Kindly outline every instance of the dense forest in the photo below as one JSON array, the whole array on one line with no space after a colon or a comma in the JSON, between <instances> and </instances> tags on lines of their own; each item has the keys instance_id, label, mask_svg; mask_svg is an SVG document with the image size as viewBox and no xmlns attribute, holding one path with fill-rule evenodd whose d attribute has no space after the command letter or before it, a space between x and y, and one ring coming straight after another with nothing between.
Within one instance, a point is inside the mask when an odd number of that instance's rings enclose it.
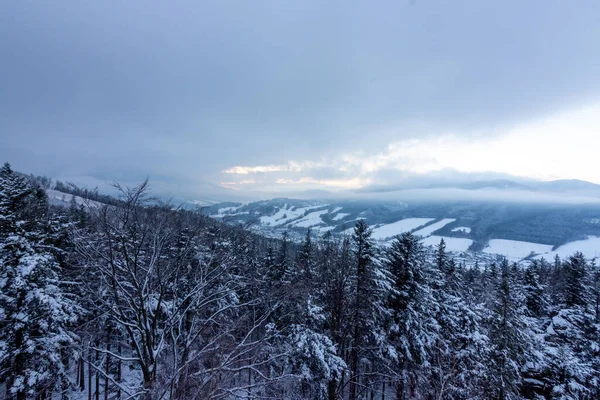
<instances>
[{"instance_id":1,"label":"dense forest","mask_svg":"<svg viewBox=\"0 0 600 400\"><path fill-rule=\"evenodd\" d=\"M0 397L8 399L378 399L600 399L600 268L577 252L567 259L532 261L526 265L509 264L505 259L494 264L467 266L454 262L442 242L434 249L428 249L410 232L397 236L389 247L375 247L368 224L358 220L352 235L315 237L309 230L302 243L293 243L285 234L278 240L262 237L239 226L228 226L193 211L180 209L151 198L147 181L134 188L117 187L121 198L109 200L95 194L94 201L78 203L74 196L70 207L51 207L41 182L15 173L7 163L0 171ZM71 193L86 194L71 186Z\"/></svg>"}]
</instances>

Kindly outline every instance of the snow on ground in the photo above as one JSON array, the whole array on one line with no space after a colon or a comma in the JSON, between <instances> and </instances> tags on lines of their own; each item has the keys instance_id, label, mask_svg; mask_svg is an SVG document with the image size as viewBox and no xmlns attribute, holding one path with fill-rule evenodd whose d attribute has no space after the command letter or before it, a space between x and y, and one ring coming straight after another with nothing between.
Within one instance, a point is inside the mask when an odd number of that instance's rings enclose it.
<instances>
[{"instance_id":1,"label":"snow on ground","mask_svg":"<svg viewBox=\"0 0 600 400\"><path fill-rule=\"evenodd\" d=\"M126 362L122 362L122 369L121 386L123 389L123 398L140 398L143 384L143 378L140 370L131 366ZM84 369L85 381L86 388L82 391L78 390L78 388L72 388L68 394L68 398L75 400L86 400L90 397L95 398L95 388L92 384L92 395L90 396L89 392L90 388L87 386L88 380L88 366L86 365ZM104 398L105 378L101 376L100 394L99 398ZM52 396L52 400L58 400L63 398L60 393L56 393ZM75 375L75 372L72 367L71 375ZM114 389L114 384L110 383L111 389ZM76 366L77 362L72 364ZM95 375L94 373L93 379L95 379Z\"/></svg>"},{"instance_id":2,"label":"snow on ground","mask_svg":"<svg viewBox=\"0 0 600 400\"><path fill-rule=\"evenodd\" d=\"M211 215L211 217L216 218L224 217L224 216L233 214L236 210L242 207L243 206L232 206L230 207L218 208L217 214Z\"/></svg>"},{"instance_id":3,"label":"snow on ground","mask_svg":"<svg viewBox=\"0 0 600 400\"><path fill-rule=\"evenodd\" d=\"M348 228L340 232L340 234L345 236L348 235L352 235L353 231L354 231L354 227L350 227L352 228Z\"/></svg>"},{"instance_id":4,"label":"snow on ground","mask_svg":"<svg viewBox=\"0 0 600 400\"><path fill-rule=\"evenodd\" d=\"M444 239L446 246L446 250L450 252L462 252L467 251L473 242L471 239L436 236L429 236L422 241L425 246L437 246L442 238Z\"/></svg>"},{"instance_id":5,"label":"snow on ground","mask_svg":"<svg viewBox=\"0 0 600 400\"><path fill-rule=\"evenodd\" d=\"M517 262L531 255L532 252L536 254L545 254L551 251L552 247L551 245L547 245L529 242L518 241L502 239L493 239L489 241L489 245L482 251L491 254L497 254L505 256L510 261Z\"/></svg>"},{"instance_id":6,"label":"snow on ground","mask_svg":"<svg viewBox=\"0 0 600 400\"><path fill-rule=\"evenodd\" d=\"M449 218L445 218L418 231L413 234L418 235L424 237L430 236L433 232L439 229L440 229L450 223L456 221L456 219Z\"/></svg>"},{"instance_id":7,"label":"snow on ground","mask_svg":"<svg viewBox=\"0 0 600 400\"><path fill-rule=\"evenodd\" d=\"M350 215L349 213L339 213L334 217L333 216L332 220L337 221L338 221Z\"/></svg>"},{"instance_id":8,"label":"snow on ground","mask_svg":"<svg viewBox=\"0 0 600 400\"><path fill-rule=\"evenodd\" d=\"M315 231L320 234L325 234L325 233L334 229L336 228L333 226L321 226L319 227L314 227L314 231Z\"/></svg>"},{"instance_id":9,"label":"snow on ground","mask_svg":"<svg viewBox=\"0 0 600 400\"><path fill-rule=\"evenodd\" d=\"M282 225L290 221L299 217L303 216L305 212L316 208L320 208L326 205L307 207L297 208L291 207L286 204L275 213L269 216L261 216L260 218L261 224L265 225L274 226Z\"/></svg>"},{"instance_id":10,"label":"snow on ground","mask_svg":"<svg viewBox=\"0 0 600 400\"><path fill-rule=\"evenodd\" d=\"M408 218L389 224L384 225L373 230L372 238L377 239L385 239L402 233L407 232L426 224L427 223L434 220L433 218Z\"/></svg>"},{"instance_id":11,"label":"snow on ground","mask_svg":"<svg viewBox=\"0 0 600 400\"><path fill-rule=\"evenodd\" d=\"M337 207L329 213L333 214L341 210L342 210L343 207Z\"/></svg>"},{"instance_id":12,"label":"snow on ground","mask_svg":"<svg viewBox=\"0 0 600 400\"><path fill-rule=\"evenodd\" d=\"M48 200L51 204L63 206L69 206L72 198L74 197L77 205L81 205L93 207L101 206L101 203L92 200L88 200L78 196L76 196L51 189L47 189L46 192Z\"/></svg>"},{"instance_id":13,"label":"snow on ground","mask_svg":"<svg viewBox=\"0 0 600 400\"><path fill-rule=\"evenodd\" d=\"M459 227L452 229L452 232L463 232L467 234L471 233L471 228L469 227Z\"/></svg>"},{"instance_id":14,"label":"snow on ground","mask_svg":"<svg viewBox=\"0 0 600 400\"><path fill-rule=\"evenodd\" d=\"M294 226L303 228L307 228L324 223L321 218L322 215L328 214L328 210L322 210L307 214L305 217L298 221L293 224Z\"/></svg>"},{"instance_id":15,"label":"snow on ground","mask_svg":"<svg viewBox=\"0 0 600 400\"><path fill-rule=\"evenodd\" d=\"M586 258L590 259L593 258L600 257L600 237L589 237L588 239L571 242L557 248L556 250L552 251L551 250L536 257L539 258L543 257L547 260L552 260L557 255L561 258L567 258L578 251L582 252Z\"/></svg>"}]
</instances>

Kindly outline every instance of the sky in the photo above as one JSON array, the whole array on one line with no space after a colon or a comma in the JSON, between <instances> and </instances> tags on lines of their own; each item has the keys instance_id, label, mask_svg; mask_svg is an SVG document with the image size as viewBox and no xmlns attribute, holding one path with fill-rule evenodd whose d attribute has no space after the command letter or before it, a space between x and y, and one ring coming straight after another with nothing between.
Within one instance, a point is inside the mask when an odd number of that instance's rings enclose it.
<instances>
[{"instance_id":1,"label":"sky","mask_svg":"<svg viewBox=\"0 0 600 400\"><path fill-rule=\"evenodd\" d=\"M21 1L0 4L0 157L19 170L101 188L114 181L132 185L148 176L155 191L195 198L273 197L288 193L360 190L434 176L441 177L518 177L542 180L579 179L600 183L597 155L600 148L600 3L596 0L500 0L292 1L58 1Z\"/></svg>"}]
</instances>

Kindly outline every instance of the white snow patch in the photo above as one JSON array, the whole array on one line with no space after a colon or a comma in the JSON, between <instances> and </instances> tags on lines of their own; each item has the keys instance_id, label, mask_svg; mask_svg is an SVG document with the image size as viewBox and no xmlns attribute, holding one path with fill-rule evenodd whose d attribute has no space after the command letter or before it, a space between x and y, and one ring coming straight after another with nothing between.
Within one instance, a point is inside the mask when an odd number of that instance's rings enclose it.
<instances>
[{"instance_id":1,"label":"white snow patch","mask_svg":"<svg viewBox=\"0 0 600 400\"><path fill-rule=\"evenodd\" d=\"M518 262L531 255L532 251L535 254L545 254L551 251L552 246L548 245L529 242L511 240L501 239L493 239L489 241L489 245L482 251L489 254L497 254L505 256L510 261Z\"/></svg>"},{"instance_id":2,"label":"white snow patch","mask_svg":"<svg viewBox=\"0 0 600 400\"><path fill-rule=\"evenodd\" d=\"M469 227L457 227L452 229L452 232L462 232L467 234L471 233L471 228Z\"/></svg>"},{"instance_id":3,"label":"white snow patch","mask_svg":"<svg viewBox=\"0 0 600 400\"><path fill-rule=\"evenodd\" d=\"M326 206L326 205L315 206L307 207L299 207L295 208L290 206L286 204L276 212L274 214L267 216L261 216L260 218L261 224L273 226L279 226L299 217L303 216L305 212L309 210Z\"/></svg>"},{"instance_id":4,"label":"white snow patch","mask_svg":"<svg viewBox=\"0 0 600 400\"><path fill-rule=\"evenodd\" d=\"M444 239L446 246L446 250L450 252L462 252L467 251L473 242L471 239L436 236L429 236L423 240L423 245L428 246L437 246L442 238Z\"/></svg>"},{"instance_id":5,"label":"white snow patch","mask_svg":"<svg viewBox=\"0 0 600 400\"><path fill-rule=\"evenodd\" d=\"M230 215L234 213L237 210L243 206L230 206L232 207L228 207L220 208L218 209L217 214L213 215L213 217L222 217L226 215Z\"/></svg>"},{"instance_id":6,"label":"white snow patch","mask_svg":"<svg viewBox=\"0 0 600 400\"><path fill-rule=\"evenodd\" d=\"M449 218L445 218L418 231L414 233L417 235L424 237L430 236L433 232L439 229L440 229L450 223L456 221L456 219Z\"/></svg>"},{"instance_id":7,"label":"white snow patch","mask_svg":"<svg viewBox=\"0 0 600 400\"><path fill-rule=\"evenodd\" d=\"M373 230L372 238L377 239L384 239L406 232L410 231L429 222L435 220L432 218L407 218L390 224L384 225Z\"/></svg>"},{"instance_id":8,"label":"white snow patch","mask_svg":"<svg viewBox=\"0 0 600 400\"><path fill-rule=\"evenodd\" d=\"M46 194L50 203L60 205L70 205L72 197L77 205L82 205L86 207L97 207L101 206L101 203L91 200L65 193L55 190L51 189L47 189Z\"/></svg>"},{"instance_id":9,"label":"white snow patch","mask_svg":"<svg viewBox=\"0 0 600 400\"><path fill-rule=\"evenodd\" d=\"M321 227L316 227L313 229L319 233L319 234L323 234L336 228L333 226L323 226Z\"/></svg>"},{"instance_id":10,"label":"white snow patch","mask_svg":"<svg viewBox=\"0 0 600 400\"><path fill-rule=\"evenodd\" d=\"M332 220L337 221L338 221L350 215L349 213L339 213L334 217L333 216Z\"/></svg>"},{"instance_id":11,"label":"white snow patch","mask_svg":"<svg viewBox=\"0 0 600 400\"><path fill-rule=\"evenodd\" d=\"M293 225L297 227L308 228L323 223L321 216L326 214L329 212L326 210L321 210L323 211L318 211L307 214L304 218L299 221L295 222Z\"/></svg>"},{"instance_id":12,"label":"white snow patch","mask_svg":"<svg viewBox=\"0 0 600 400\"><path fill-rule=\"evenodd\" d=\"M549 250L544 253L539 255L537 258L543 257L549 260L553 259L557 255L561 258L567 258L577 252L582 252L586 258L590 259L593 258L600 257L600 237L595 237L591 236L584 240L580 240L568 243L559 247L553 251Z\"/></svg>"},{"instance_id":13,"label":"white snow patch","mask_svg":"<svg viewBox=\"0 0 600 400\"><path fill-rule=\"evenodd\" d=\"M329 213L333 214L341 210L342 210L343 207L337 207Z\"/></svg>"}]
</instances>

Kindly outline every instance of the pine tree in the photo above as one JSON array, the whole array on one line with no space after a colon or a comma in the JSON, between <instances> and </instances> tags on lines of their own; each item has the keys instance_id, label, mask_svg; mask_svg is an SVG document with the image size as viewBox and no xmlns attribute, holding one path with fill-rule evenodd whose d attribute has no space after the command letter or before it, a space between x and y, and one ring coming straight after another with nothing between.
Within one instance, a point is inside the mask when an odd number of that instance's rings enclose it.
<instances>
[{"instance_id":1,"label":"pine tree","mask_svg":"<svg viewBox=\"0 0 600 400\"><path fill-rule=\"evenodd\" d=\"M6 383L9 392L18 399L39 395L44 396L66 380L66 372L62 355L62 347L73 343L73 336L67 327L77 319L76 306L62 291L59 273L60 268L46 234L49 228L39 217L45 203L39 198L40 192L29 187L25 181L11 170L6 163L0 172L0 218L2 225L0 236L0 337L0 379Z\"/></svg>"},{"instance_id":2,"label":"pine tree","mask_svg":"<svg viewBox=\"0 0 600 400\"><path fill-rule=\"evenodd\" d=\"M430 357L431 351L438 341L439 327L435 318L440 310L439 306L433 292L432 271L426 260L423 246L418 239L410 233L405 233L394 238L391 245L386 253L386 266L392 277L392 288L387 305L391 314L387 327L389 338L394 350L392 357L396 362L399 369L397 381L397 399L417 398L419 388L423 387L422 383L430 379L430 372L426 366Z\"/></svg>"},{"instance_id":3,"label":"pine tree","mask_svg":"<svg viewBox=\"0 0 600 400\"><path fill-rule=\"evenodd\" d=\"M464 287L462 272L462 268L457 268L453 259L448 259L443 241L436 250L436 269L432 271L430 282L438 308L435 318L439 327L436 342L430 352L429 362L432 370L432 376L429 394L435 398L454 399L472 398L478 396L483 386L483 376L481 372L485 367L483 362L488 348L488 341L486 336L482 334L480 309L476 307L470 307L460 289Z\"/></svg>"},{"instance_id":4,"label":"pine tree","mask_svg":"<svg viewBox=\"0 0 600 400\"><path fill-rule=\"evenodd\" d=\"M547 310L548 300L545 294L546 289L540 282L539 273L538 275L539 268L537 262L532 262L526 269L524 275L523 289L525 298L525 302L529 316L539 318L545 315Z\"/></svg>"},{"instance_id":5,"label":"pine tree","mask_svg":"<svg viewBox=\"0 0 600 400\"><path fill-rule=\"evenodd\" d=\"M490 369L487 393L489 397L501 400L519 398L522 382L522 372L528 360L533 359L533 350L531 341L533 336L525 320L525 308L523 296L511 274L511 269L507 260L503 259L500 269L500 279L496 289L489 328L489 333L491 344L491 360L487 361Z\"/></svg>"},{"instance_id":6,"label":"pine tree","mask_svg":"<svg viewBox=\"0 0 600 400\"><path fill-rule=\"evenodd\" d=\"M353 318L353 329L352 342L350 350L350 375L349 398L353 400L357 398L361 375L361 359L368 355L375 362L379 353L384 344L382 328L382 323L385 312L383 302L384 296L389 288L389 278L377 261L373 240L371 238L372 232L365 221L361 219L356 223L352 237L356 270L354 289ZM370 382L364 382L368 386Z\"/></svg>"},{"instance_id":7,"label":"pine tree","mask_svg":"<svg viewBox=\"0 0 600 400\"><path fill-rule=\"evenodd\" d=\"M595 323L595 313L589 306L593 304L592 295L589 285L588 267L587 262L581 253L576 253L565 262L555 267L561 278L559 282L561 304L556 305L556 310L552 313L545 337L547 360L546 383L551 389L552 398L567 399L591 398L592 388L590 381L596 378L598 373L593 369L598 355L598 329Z\"/></svg>"}]
</instances>

